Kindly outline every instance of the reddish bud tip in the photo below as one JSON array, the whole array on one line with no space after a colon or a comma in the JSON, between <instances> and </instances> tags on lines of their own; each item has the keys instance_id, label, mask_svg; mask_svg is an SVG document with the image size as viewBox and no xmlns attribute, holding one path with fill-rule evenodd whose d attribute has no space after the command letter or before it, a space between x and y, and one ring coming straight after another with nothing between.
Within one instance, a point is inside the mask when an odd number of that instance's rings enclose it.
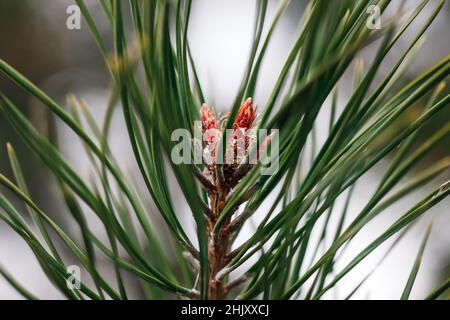
<instances>
[{"instance_id":1,"label":"reddish bud tip","mask_svg":"<svg viewBox=\"0 0 450 320\"><path fill-rule=\"evenodd\" d=\"M203 104L200 109L200 117L202 124L202 131L203 133L208 130L210 129L217 128L218 124L215 113L214 112L208 105L204 104Z\"/></svg>"},{"instance_id":2,"label":"reddish bud tip","mask_svg":"<svg viewBox=\"0 0 450 320\"><path fill-rule=\"evenodd\" d=\"M251 128L256 117L256 109L253 105L252 100L252 98L248 98L240 107L239 111L233 126L233 129L243 128L247 130Z\"/></svg>"}]
</instances>

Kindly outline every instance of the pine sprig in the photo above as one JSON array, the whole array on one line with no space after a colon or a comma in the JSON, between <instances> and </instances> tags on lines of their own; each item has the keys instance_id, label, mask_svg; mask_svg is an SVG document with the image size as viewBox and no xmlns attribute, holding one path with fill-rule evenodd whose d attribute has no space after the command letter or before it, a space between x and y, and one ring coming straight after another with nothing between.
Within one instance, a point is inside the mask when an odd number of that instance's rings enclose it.
<instances>
[{"instance_id":1,"label":"pine sprig","mask_svg":"<svg viewBox=\"0 0 450 320\"><path fill-rule=\"evenodd\" d=\"M53 144L37 132L31 123L5 93L0 93L0 110L29 148L51 172L56 181L69 218L79 226L83 241L80 245L30 198L26 180L13 147L8 145L8 156L15 176L10 179L0 174L0 183L25 205L34 225L29 225L6 195L0 195L0 218L28 244L49 280L68 299L127 299L130 286L124 272L137 279L150 298L227 299L320 299L371 253L395 235L400 234L435 205L449 196L449 184L444 184L416 203L341 269L334 269L341 253L372 219L394 204L449 170L449 156L437 160L425 170L416 174L411 172L427 154L450 134L448 121L428 136L422 128L449 108L450 96L443 93L450 70L449 54L398 89L423 40L423 36L440 12L445 2L440 0L407 47L379 81L377 76L387 56L416 19L425 15L423 9L430 3L423 1L403 19L400 13L386 19L380 31L367 26L367 8L375 4L384 15L390 0L310 1L301 19L298 33L268 100L259 110L259 120L253 104L261 68L274 32L290 3L282 1L272 21L267 19L268 1L257 1L255 23L248 63L228 116L219 120L212 109L203 105L205 96L189 43L189 22L193 1L100 1L115 48L109 49L97 26L99 17L94 17L82 0L76 0L110 73L112 91L105 118L98 124L83 101L72 96L68 98L70 113L8 63L0 59L0 71L46 107L82 141L98 182L94 183L77 173ZM202 151L206 146L211 163L177 164L170 160L175 144L171 133L180 128L194 134L196 120L215 132L214 139L200 142ZM108 138L116 100L120 102L130 144L146 193L118 166ZM249 165L243 160L258 159L261 151L275 148L275 135L266 140L263 148L253 145L248 135L239 136L241 131L278 129L278 169L270 175L261 175L262 161ZM360 211L353 215L348 210L358 191L356 184L382 160L388 164L375 190ZM368 47L377 49L375 56L366 68L361 62L355 64L353 91L343 109L337 110L337 97L344 73L351 68L360 51ZM74 290L67 287L68 271L62 248L91 276L92 288L83 282ZM274 200L242 244L237 247L235 240L266 199ZM327 98L332 99L328 134L323 144L317 144L316 131L321 111L328 107ZM174 248L169 249L145 204L149 197L165 223ZM185 202L196 228L195 238L191 238L176 209L174 197ZM430 230L428 228L401 298L409 298ZM102 242L89 226L87 214L95 214L107 232L108 243ZM427 105L414 120L400 128L395 127L399 119L419 103ZM25 298L36 299L8 272L0 267L0 274ZM238 163L230 165L218 162L219 154L237 154L238 150L244 151ZM107 260L115 274L115 281L106 280L98 260ZM449 288L448 280L427 297L436 300ZM180 195L173 195L168 183L173 175ZM335 205L338 198L347 195L344 210ZM225 128L233 131L231 138L226 139ZM335 217L338 222L335 227L328 222ZM364 285L364 279L348 297ZM320 233L318 240L310 235Z\"/></svg>"}]
</instances>

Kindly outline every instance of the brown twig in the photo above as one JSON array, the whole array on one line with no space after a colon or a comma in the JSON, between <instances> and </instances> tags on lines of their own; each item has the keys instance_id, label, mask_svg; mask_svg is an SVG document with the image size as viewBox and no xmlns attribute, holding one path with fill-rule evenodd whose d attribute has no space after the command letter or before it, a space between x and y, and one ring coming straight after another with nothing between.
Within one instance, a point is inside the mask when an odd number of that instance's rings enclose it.
<instances>
[{"instance_id":1,"label":"brown twig","mask_svg":"<svg viewBox=\"0 0 450 320\"><path fill-rule=\"evenodd\" d=\"M202 173L199 170L195 165L192 165L194 175L204 188L208 191L215 191L216 189L216 188L212 182Z\"/></svg>"}]
</instances>

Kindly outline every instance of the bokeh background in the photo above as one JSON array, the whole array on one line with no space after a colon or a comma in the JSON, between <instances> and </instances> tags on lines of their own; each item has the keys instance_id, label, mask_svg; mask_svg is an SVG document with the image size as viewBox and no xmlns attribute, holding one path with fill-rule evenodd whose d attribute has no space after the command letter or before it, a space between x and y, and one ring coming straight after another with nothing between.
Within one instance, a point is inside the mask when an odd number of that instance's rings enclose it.
<instances>
[{"instance_id":1,"label":"bokeh background","mask_svg":"<svg viewBox=\"0 0 450 320\"><path fill-rule=\"evenodd\" d=\"M95 117L100 122L106 107L110 84L103 60L85 25L79 30L66 29L67 7L73 3L68 0L0 0L0 58L11 64L64 106L67 93L73 93L87 101ZM238 88L248 55L254 19L255 0L194 0L189 33L191 48L205 90L207 102L222 111L228 110ZM414 260L426 223L434 216L434 227L411 298L419 299L450 275L450 201L447 199L431 210L426 217L413 226L409 235L403 239L385 262L376 271L355 297L365 299L399 299ZM0 114L0 172L10 175L5 144L10 141L18 151L33 196L38 204L58 222L76 236L76 231L58 197L52 178L39 161L32 156ZM89 177L90 168L81 145L74 135L57 121L38 103L0 74L0 90L21 106L39 131L57 143L62 152L82 176ZM0 263L36 295L42 298L57 299L62 297L45 278L31 251L7 226L0 224ZM277 29L264 63L255 101L264 106L293 42L306 1L293 0ZM426 34L426 40L405 80L412 79L441 58L450 53L450 3L447 2L441 13ZM390 223L410 206L412 202L450 178L448 170L444 175L432 182L425 188L392 207L372 222L347 250L349 258L376 236ZM328 298L341 298L374 267L390 243L388 242L348 275ZM112 147L123 165L133 174L135 166L127 140L127 134L118 111L111 132ZM373 192L380 174L386 167L386 162L382 162L367 174L357 186L357 196L351 204L350 213L356 214ZM388 57L379 74L379 80L384 72L401 54L437 3L431 0L424 11ZM108 27L97 0L85 1L94 12L102 33L110 39ZM344 77L339 85L339 107L344 106L351 91L351 70ZM415 170L422 170L431 160L450 154L450 138L449 137ZM21 297L0 277L0 299L15 299ZM317 131L319 143L326 137L327 116L325 113ZM360 55L367 67L374 52L374 47L368 47ZM273 17L279 1L271 0L267 22ZM386 15L395 13L401 1L393 1ZM414 8L419 1L405 0L405 9ZM440 121L450 121L448 109ZM185 223L191 225L190 217L185 217ZM137 290L134 297L139 299L140 295ZM183 208L184 204L180 202L178 207ZM339 198L338 206L343 204Z\"/></svg>"}]
</instances>

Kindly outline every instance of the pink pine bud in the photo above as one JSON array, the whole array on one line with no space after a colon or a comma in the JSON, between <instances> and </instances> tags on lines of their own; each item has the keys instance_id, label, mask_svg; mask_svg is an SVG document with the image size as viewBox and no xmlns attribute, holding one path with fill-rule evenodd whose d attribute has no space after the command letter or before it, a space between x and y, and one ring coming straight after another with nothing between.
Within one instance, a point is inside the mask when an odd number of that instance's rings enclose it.
<instances>
[{"instance_id":1,"label":"pink pine bud","mask_svg":"<svg viewBox=\"0 0 450 320\"><path fill-rule=\"evenodd\" d=\"M245 104L241 105L237 116L235 121L233 125L233 129L243 128L247 130L248 130L253 127L253 123L256 117L256 107L254 107L252 102L252 98L248 98L244 103Z\"/></svg>"},{"instance_id":2,"label":"pink pine bud","mask_svg":"<svg viewBox=\"0 0 450 320\"><path fill-rule=\"evenodd\" d=\"M204 104L203 104L200 109L200 117L202 124L202 133L205 133L207 130L212 129L216 129L218 126L218 122L216 118L216 116L214 112L208 105Z\"/></svg>"}]
</instances>

